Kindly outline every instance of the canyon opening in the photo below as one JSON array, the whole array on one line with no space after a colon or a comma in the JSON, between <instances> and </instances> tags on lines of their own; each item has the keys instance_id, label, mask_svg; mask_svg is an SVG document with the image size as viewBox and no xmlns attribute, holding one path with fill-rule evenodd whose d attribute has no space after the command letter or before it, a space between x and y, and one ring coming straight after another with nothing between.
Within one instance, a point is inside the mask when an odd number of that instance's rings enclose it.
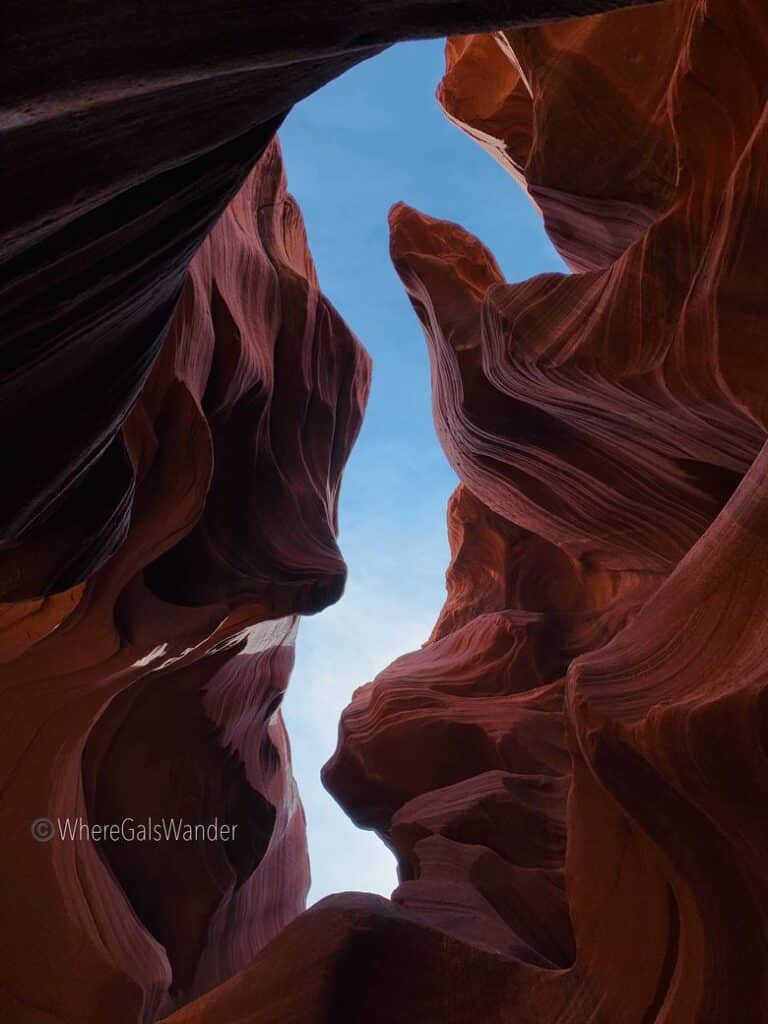
<instances>
[{"instance_id":1,"label":"canyon opening","mask_svg":"<svg viewBox=\"0 0 768 1024\"><path fill-rule=\"evenodd\" d=\"M215 5L202 0L36 5L10 0L3 39L0 403L4 472L0 500L0 818L2 824L0 1020L25 1024L759 1024L768 1016L766 953L768 529L762 344L768 312L761 254L768 193L768 6L761 0L461 0Z\"/></svg>"}]
</instances>

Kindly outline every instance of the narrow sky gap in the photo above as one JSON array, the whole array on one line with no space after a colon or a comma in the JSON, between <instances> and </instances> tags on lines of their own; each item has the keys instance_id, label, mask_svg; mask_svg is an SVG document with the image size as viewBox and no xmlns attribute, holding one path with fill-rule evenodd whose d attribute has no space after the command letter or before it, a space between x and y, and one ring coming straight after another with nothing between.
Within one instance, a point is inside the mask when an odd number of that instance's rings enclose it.
<instances>
[{"instance_id":1,"label":"narrow sky gap","mask_svg":"<svg viewBox=\"0 0 768 1024\"><path fill-rule=\"evenodd\" d=\"M290 188L300 203L322 288L370 352L374 362L373 387L365 424L345 475L341 500L341 547L350 570L346 594L338 605L301 623L294 674L283 705L293 749L294 769L306 810L313 879L310 903L336 891L363 890L389 895L396 884L394 860L376 836L357 829L323 789L318 773L335 748L338 720L353 691L398 656L419 646L427 638L444 598L444 574L448 561L444 508L457 480L438 445L432 423L428 360L421 331L388 258L387 211L399 199L431 215L459 222L489 246L510 282L564 267L544 233L542 221L519 186L481 149L446 120L433 95L443 69L442 42L404 43L357 67L304 101L293 111L280 132Z\"/></svg>"}]
</instances>

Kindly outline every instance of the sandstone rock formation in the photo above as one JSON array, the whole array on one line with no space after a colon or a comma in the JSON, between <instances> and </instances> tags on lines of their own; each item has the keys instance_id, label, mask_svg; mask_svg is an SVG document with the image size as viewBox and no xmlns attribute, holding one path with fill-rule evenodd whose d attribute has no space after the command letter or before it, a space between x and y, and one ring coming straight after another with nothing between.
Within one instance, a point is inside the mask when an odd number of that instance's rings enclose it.
<instances>
[{"instance_id":1,"label":"sandstone rock formation","mask_svg":"<svg viewBox=\"0 0 768 1024\"><path fill-rule=\"evenodd\" d=\"M298 613L316 611L339 596L346 568L336 545L336 506L342 469L361 421L369 380L369 357L319 291L298 208L285 190L278 145L273 142L198 252L159 355L120 433L131 482L127 535L118 550L83 584L1 607L0 670L5 727L2 749L4 848L2 899L6 928L0 1018L17 1021L144 1021L230 976L304 907L309 880L303 813L291 774L288 743L279 708L292 663ZM75 841L32 842L29 819L38 816L103 823L176 819L194 823L225 822L238 827L232 840L183 842ZM14 551L22 580L42 564L24 544ZM69 534L53 531L60 544L51 555L67 557Z\"/></svg>"},{"instance_id":2,"label":"sandstone rock formation","mask_svg":"<svg viewBox=\"0 0 768 1024\"><path fill-rule=\"evenodd\" d=\"M680 0L653 11L616 14L590 22L452 42L448 50L451 113L524 177L558 247L578 272L507 285L487 249L462 230L400 206L392 212L392 254L431 345L437 429L462 482L448 512L453 555L447 604L426 647L400 659L353 697L325 780L358 821L377 830L399 857L401 884L391 903L366 897L334 897L292 923L238 979L178 1014L179 1024L233 1020L495 1022L599 1024L690 1024L761 1021L766 1013L765 656L768 540L762 327L765 317L760 261L768 116L768 10L755 1ZM656 139L653 158L640 146L633 161L600 136L599 105L616 101L616 90L631 107L632 138ZM561 102L586 114L575 135L579 154L600 154L591 173L546 128L562 123ZM611 82L619 39L633 41L621 89L589 93L595 82ZM457 56L473 61L496 46L495 74L463 78ZM524 78L531 103L516 102L517 78Z\"/></svg>"},{"instance_id":3,"label":"sandstone rock formation","mask_svg":"<svg viewBox=\"0 0 768 1024\"><path fill-rule=\"evenodd\" d=\"M440 97L449 114L523 182L573 275L548 274L510 286L483 245L460 228L398 205L391 214L393 258L431 347L436 429L462 483L448 511L453 556L447 604L430 641L357 692L343 718L339 749L326 770L327 784L361 824L376 829L399 857L401 884L392 897L413 918L463 944L451 985L466 973L498 986L499 958L507 959L509 988L498 989L498 1009L478 1016L456 1004L427 1019L686 1024L764 1019L768 1007L765 797L768 774L765 745L768 615L764 582L766 547L764 308L759 238L768 199L768 9L761 3L682 0L653 9L450 41Z\"/></svg>"},{"instance_id":4,"label":"sandstone rock formation","mask_svg":"<svg viewBox=\"0 0 768 1024\"><path fill-rule=\"evenodd\" d=\"M546 19L632 5L574 0L320 5L310 0L286 11L278 5L65 5L52 11L11 3L10 59L3 64L4 215L0 224L3 342L0 427L7 441L0 509L0 665L3 846L0 1017L22 1024L138 1024L165 1017L174 1024L388 1024L393 1020L448 1024L752 1024L766 1017L765 663L768 514L762 267L768 133L768 12L762 0L682 0L548 25ZM292 102L397 39L518 24L528 26L450 39L440 98L449 117L487 148L527 190L572 273L507 284L489 251L460 228L398 205L392 212L392 255L431 346L437 432L462 482L449 507L448 601L425 647L401 658L353 696L325 781L359 825L376 830L399 858L400 884L392 899L340 894L302 915L308 880L304 825L279 706L290 672L298 618L338 599L346 571L336 544L336 503L342 470L361 420L370 370L364 351L319 290L297 206L286 193L274 131ZM237 837L221 843L33 842L28 826L35 815L89 822L170 817L237 823Z\"/></svg>"},{"instance_id":5,"label":"sandstone rock formation","mask_svg":"<svg viewBox=\"0 0 768 1024\"><path fill-rule=\"evenodd\" d=\"M0 369L0 433L25 439L6 454L0 498L0 539L5 565L0 580L0 600L10 602L60 592L89 578L120 546L128 533L134 477L120 432L159 353L191 259L293 104L340 73L394 41L624 6L633 0L490 0L479 7L471 0L397 0L396 4L303 0L290 6L239 0L222 10L219 4L184 0L158 5L126 0L91 0L69 5L11 0L3 8L0 135L3 148L0 185L5 201L0 219L0 315L3 325L3 359Z\"/></svg>"}]
</instances>

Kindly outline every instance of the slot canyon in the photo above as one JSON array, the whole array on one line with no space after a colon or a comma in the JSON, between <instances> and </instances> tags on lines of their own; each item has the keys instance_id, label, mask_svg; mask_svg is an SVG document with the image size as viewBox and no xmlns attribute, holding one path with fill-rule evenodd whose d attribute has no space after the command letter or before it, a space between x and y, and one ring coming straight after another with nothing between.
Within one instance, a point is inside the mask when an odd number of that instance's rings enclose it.
<instances>
[{"instance_id":1,"label":"slot canyon","mask_svg":"<svg viewBox=\"0 0 768 1024\"><path fill-rule=\"evenodd\" d=\"M0 1024L766 1024L768 1003L768 368L761 384L760 338L768 327L768 285L759 254L768 225L768 3L764 0L335 0L35 3L8 0L3 15L0 267L2 485L0 489L0 936ZM432 632L349 695L322 783L358 828L372 831L397 862L393 894L337 892L306 908L311 874L305 820L281 704L289 684L306 617L340 601L348 578L338 524L344 471L363 424L375 360L323 291L278 135L289 110L354 66L402 42L445 38L445 67L434 110L502 167L508 193L525 192L565 268L510 283L480 237L390 196L390 261L428 346L435 434L459 483L448 503L446 597ZM222 835L140 842L90 827L171 820L228 824ZM60 822L85 823L85 836L57 834Z\"/></svg>"}]
</instances>

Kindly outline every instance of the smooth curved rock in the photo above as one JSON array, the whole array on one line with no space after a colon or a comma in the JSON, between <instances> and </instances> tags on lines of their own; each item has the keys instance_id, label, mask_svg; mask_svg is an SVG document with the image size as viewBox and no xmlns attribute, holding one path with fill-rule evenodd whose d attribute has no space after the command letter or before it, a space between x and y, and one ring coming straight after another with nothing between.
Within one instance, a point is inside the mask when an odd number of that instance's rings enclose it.
<instances>
[{"instance_id":1,"label":"smooth curved rock","mask_svg":"<svg viewBox=\"0 0 768 1024\"><path fill-rule=\"evenodd\" d=\"M94 0L66 6L13 1L5 5L0 67L2 163L0 193L8 198L0 217L0 315L4 329L0 373L0 434L17 438L5 460L0 501L1 601L19 601L60 592L88 579L125 541L135 499L135 477L121 432L160 351L191 260L293 104L355 64L397 40L480 30L627 5L634 0L492 0L479 7L470 0L398 0L397 4L303 1L289 6L237 1L222 11L219 5L180 0L159 6L121 0L105 5Z\"/></svg>"},{"instance_id":2,"label":"smooth curved rock","mask_svg":"<svg viewBox=\"0 0 768 1024\"><path fill-rule=\"evenodd\" d=\"M278 145L273 142L196 256L161 353L120 435L136 483L127 536L115 554L84 585L0 608L0 676L5 726L1 766L6 830L1 896L5 920L17 921L11 946L4 950L0 1015L16 1021L149 1021L232 975L303 908L309 881L303 812L290 771L289 747L279 708L292 663L298 612L316 611L339 595L346 571L335 541L340 476L361 421L369 380L369 357L320 292L296 205L285 189ZM137 842L121 837L92 843L87 836L35 844L30 834L31 819L41 816L105 825L178 819L194 826L220 822L236 832L226 838ZM22 546L19 564L39 565Z\"/></svg>"},{"instance_id":3,"label":"smooth curved rock","mask_svg":"<svg viewBox=\"0 0 768 1024\"><path fill-rule=\"evenodd\" d=\"M673 173L639 199L621 184L648 180L649 161L595 161L611 187L597 203L582 183L591 172L572 159L573 181L560 182L556 217L544 211L555 240L584 272L507 286L487 250L460 229L399 206L393 215L393 256L431 345L438 433L463 483L449 509L452 552L447 605L426 647L399 660L354 695L325 779L358 821L376 829L398 855L402 880L392 903L348 894L333 897L294 922L239 977L171 1018L181 1024L234 1020L493 1022L532 1024L701 1024L762 1020L766 1006L765 862L766 518L765 376L761 360L765 294L760 278L768 88L768 26L764 4L682 0L649 15L615 15L590 26L580 45L593 66L586 83L609 79L616 52L589 48L589 39L610 41L637 24L633 44L656 71L633 79L633 109L660 112L659 156L674 154ZM507 77L463 80L457 63L452 87L466 110L483 102L499 113L494 139L528 139L517 103L497 104ZM548 106L542 93L532 111L541 168L566 140L547 136ZM576 63L564 61L571 95L578 97ZM530 30L532 40L551 53L547 30ZM472 40L468 51L485 52L498 41ZM617 97L593 95L594 111ZM557 81L558 61L543 69Z\"/></svg>"},{"instance_id":4,"label":"smooth curved rock","mask_svg":"<svg viewBox=\"0 0 768 1024\"><path fill-rule=\"evenodd\" d=\"M304 832L279 705L290 669L298 614L317 611L340 595L345 569L335 541L338 482L362 415L370 368L363 350L319 292L296 206L285 193L273 130L293 101L392 40L617 5L531 2L304 6L285 12L238 5L228 11L81 5L65 19L13 4L15 57L7 63L9 204L2 226L5 342L0 427L14 438L4 493L0 626L4 921L0 1015L20 1024L142 1024L166 1015L173 1024L418 1022L446 1024L743 1024L764 1019L766 1006L766 569L768 565L764 250L768 121L768 14L760 0L676 0L648 9L451 41L441 97L447 111L523 181L573 273L507 285L488 250L460 228L398 205L392 215L392 255L430 343L438 434L462 482L450 504L448 598L431 638L354 694L325 780L359 824L376 830L397 856L401 881L391 900L343 893L300 915L309 881ZM177 815L199 821L220 815L240 830L230 843L33 842L29 822L39 815L90 821Z\"/></svg>"},{"instance_id":5,"label":"smooth curved rock","mask_svg":"<svg viewBox=\"0 0 768 1024\"><path fill-rule=\"evenodd\" d=\"M617 15L564 21L549 26L450 39L446 51L446 73L437 94L448 116L487 149L525 188L541 211L551 240L574 270L584 271L606 267L640 236L674 197L677 170L675 137L666 105L670 71L684 43L689 14L684 3L672 2L658 8L629 11ZM656 42L651 50L646 43L652 36Z\"/></svg>"},{"instance_id":6,"label":"smooth curved rock","mask_svg":"<svg viewBox=\"0 0 768 1024\"><path fill-rule=\"evenodd\" d=\"M413 921L408 941L425 943L433 1009L399 988L388 1003L391 1017L469 1022L477 1019L604 1024L692 1024L763 1019L768 1003L764 805L768 774L765 748L768 615L764 579L767 548L765 309L760 234L768 203L768 11L760 3L682 0L651 10L448 42L448 74L438 93L448 112L525 183L561 253L578 272L507 285L490 253L468 232L400 205L392 211L392 256L430 344L437 434L462 483L448 511L452 554L446 605L430 640L357 691L343 717L338 750L325 771L330 789L360 823L376 829L399 857L401 884L392 896ZM382 913L348 943L385 958ZM478 1010L444 998L455 986L471 992ZM515 623L505 639L489 643L489 625ZM477 992L479 976L495 993L490 1011ZM508 989L498 983L499 958L506 964Z\"/></svg>"}]
</instances>

